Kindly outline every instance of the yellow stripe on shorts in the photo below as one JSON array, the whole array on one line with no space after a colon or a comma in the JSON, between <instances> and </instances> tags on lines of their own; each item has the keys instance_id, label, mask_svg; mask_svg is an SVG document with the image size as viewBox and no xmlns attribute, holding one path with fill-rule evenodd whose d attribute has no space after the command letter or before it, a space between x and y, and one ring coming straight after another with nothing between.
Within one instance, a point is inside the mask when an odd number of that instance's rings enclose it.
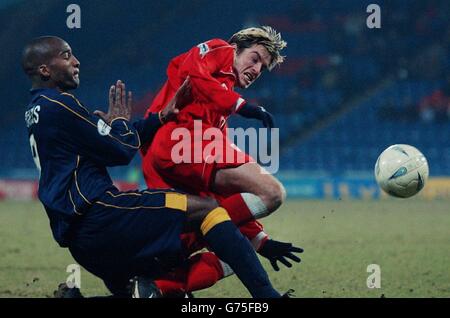
<instances>
[{"instance_id":1,"label":"yellow stripe on shorts","mask_svg":"<svg viewBox=\"0 0 450 318\"><path fill-rule=\"evenodd\" d=\"M166 193L165 196L165 207L167 208L179 210L186 212L187 210L187 197L185 194L175 193Z\"/></svg>"}]
</instances>

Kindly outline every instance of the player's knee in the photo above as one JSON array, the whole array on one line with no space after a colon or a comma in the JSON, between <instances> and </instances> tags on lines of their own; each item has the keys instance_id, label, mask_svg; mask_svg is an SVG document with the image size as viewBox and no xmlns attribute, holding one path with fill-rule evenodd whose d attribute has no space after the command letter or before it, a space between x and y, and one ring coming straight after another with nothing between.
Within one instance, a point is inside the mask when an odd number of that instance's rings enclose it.
<instances>
[{"instance_id":1,"label":"player's knee","mask_svg":"<svg viewBox=\"0 0 450 318\"><path fill-rule=\"evenodd\" d=\"M268 187L267 187L262 199L265 203L269 212L270 213L271 213L278 209L286 199L286 193L285 189L281 183L277 181L278 182L274 182Z\"/></svg>"},{"instance_id":2,"label":"player's knee","mask_svg":"<svg viewBox=\"0 0 450 318\"><path fill-rule=\"evenodd\" d=\"M212 198L193 196L189 195L188 198L187 221L189 227L195 226L198 227L202 223L204 219L211 211L215 209L219 206L216 200Z\"/></svg>"},{"instance_id":3,"label":"player's knee","mask_svg":"<svg viewBox=\"0 0 450 318\"><path fill-rule=\"evenodd\" d=\"M209 212L219 206L216 200L212 198L207 197L191 196L189 194L188 199L188 213L194 213L203 214L206 216Z\"/></svg>"},{"instance_id":4,"label":"player's knee","mask_svg":"<svg viewBox=\"0 0 450 318\"><path fill-rule=\"evenodd\" d=\"M215 199L206 197L205 198L201 198L203 199L202 204L202 210L205 211L205 216L213 210L220 206L219 205L217 201Z\"/></svg>"},{"instance_id":5,"label":"player's knee","mask_svg":"<svg viewBox=\"0 0 450 318\"><path fill-rule=\"evenodd\" d=\"M281 203L284 203L286 200L287 195L285 187L280 183L281 191Z\"/></svg>"}]
</instances>

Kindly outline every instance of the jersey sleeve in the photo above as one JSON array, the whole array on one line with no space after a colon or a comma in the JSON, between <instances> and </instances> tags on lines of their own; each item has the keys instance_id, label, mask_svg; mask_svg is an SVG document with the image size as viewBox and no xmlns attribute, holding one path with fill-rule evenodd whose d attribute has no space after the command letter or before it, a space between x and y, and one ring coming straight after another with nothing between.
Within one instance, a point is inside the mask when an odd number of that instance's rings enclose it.
<instances>
[{"instance_id":1,"label":"jersey sleeve","mask_svg":"<svg viewBox=\"0 0 450 318\"><path fill-rule=\"evenodd\" d=\"M234 76L232 69L234 58L234 48L222 40L221 45L210 48L210 41L200 44L189 52L182 66L181 71L183 77L189 75L194 96L198 101L206 103L217 111L228 115L234 112L246 102L241 95L223 85L214 76L215 74L222 73L222 75ZM211 40L217 42L218 40Z\"/></svg>"},{"instance_id":2,"label":"jersey sleeve","mask_svg":"<svg viewBox=\"0 0 450 318\"><path fill-rule=\"evenodd\" d=\"M43 95L40 96L48 101L54 108L52 120L58 128L59 139L72 151L89 158L101 165L108 166L125 165L129 163L142 144L142 138L145 140L151 138L160 126L157 115L149 116L146 120L141 120L133 124L123 118L116 118L109 125L99 117L93 114L78 101L73 95L63 93L54 99Z\"/></svg>"}]
</instances>

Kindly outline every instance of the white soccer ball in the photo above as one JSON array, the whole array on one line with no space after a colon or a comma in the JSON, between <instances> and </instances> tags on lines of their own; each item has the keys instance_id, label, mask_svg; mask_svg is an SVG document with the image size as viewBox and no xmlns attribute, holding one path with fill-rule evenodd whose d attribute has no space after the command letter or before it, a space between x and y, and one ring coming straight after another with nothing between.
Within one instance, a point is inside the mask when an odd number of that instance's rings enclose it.
<instances>
[{"instance_id":1,"label":"white soccer ball","mask_svg":"<svg viewBox=\"0 0 450 318\"><path fill-rule=\"evenodd\" d=\"M404 144L397 144L389 147L382 152L378 158L375 165L375 177L378 184L385 192L392 196L403 198L408 198L418 193L424 186L427 181L429 174L429 169L427 161L424 155L416 148L412 146Z\"/></svg>"}]
</instances>

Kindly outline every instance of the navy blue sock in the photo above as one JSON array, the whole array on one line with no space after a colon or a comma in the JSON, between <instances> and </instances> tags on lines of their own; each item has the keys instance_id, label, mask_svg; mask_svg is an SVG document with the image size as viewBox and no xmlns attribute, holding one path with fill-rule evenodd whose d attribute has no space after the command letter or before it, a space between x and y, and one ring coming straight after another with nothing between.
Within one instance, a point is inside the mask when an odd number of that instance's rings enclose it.
<instances>
[{"instance_id":1,"label":"navy blue sock","mask_svg":"<svg viewBox=\"0 0 450 318\"><path fill-rule=\"evenodd\" d=\"M274 298L281 296L273 287L265 270L259 260L250 242L245 238L231 221L225 209L221 208L217 208L211 211L202 223L201 230L205 239L213 251L219 258L230 266L254 298Z\"/></svg>"}]
</instances>

